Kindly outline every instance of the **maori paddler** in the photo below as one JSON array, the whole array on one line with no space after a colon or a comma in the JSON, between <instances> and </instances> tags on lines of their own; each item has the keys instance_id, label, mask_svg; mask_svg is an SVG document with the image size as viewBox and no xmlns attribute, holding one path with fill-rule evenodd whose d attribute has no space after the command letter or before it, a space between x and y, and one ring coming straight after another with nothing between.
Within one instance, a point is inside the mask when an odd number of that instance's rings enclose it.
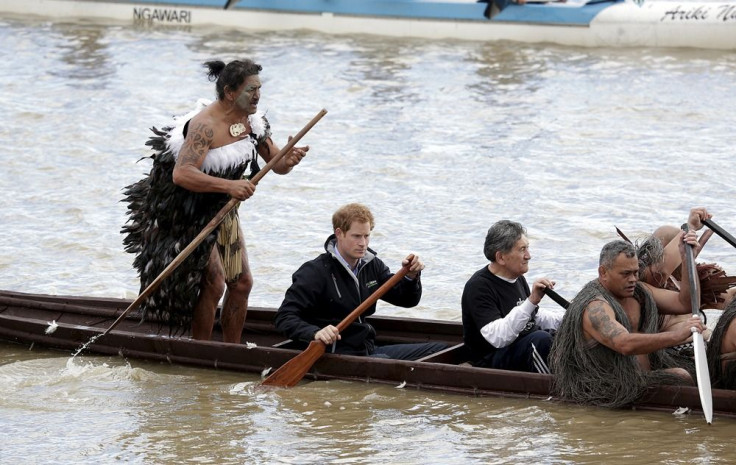
<instances>
[{"instance_id":1,"label":"maori paddler","mask_svg":"<svg viewBox=\"0 0 736 465\"><path fill-rule=\"evenodd\" d=\"M554 379L554 390L557 395L576 402L611 407L622 407L639 399L646 391L648 386L656 384L693 384L693 376L663 349L684 343L691 335L693 330L701 332L706 328L700 318L692 316L678 323L665 332L658 332L659 315L653 297L644 284L639 281L639 263L635 248L631 243L620 240L607 243L601 251L597 278L589 282L571 302L555 337L550 358Z\"/></svg>"},{"instance_id":2,"label":"maori paddler","mask_svg":"<svg viewBox=\"0 0 736 465\"><path fill-rule=\"evenodd\" d=\"M268 163L280 150L272 141L269 122L258 108L261 94L260 65L246 59L226 63L217 60L204 63L210 80L215 82L217 100L211 103L199 101L195 109L161 130L153 128L154 134L147 143L153 150L153 168L147 176L124 190L130 220L123 227L125 250L136 255L134 263L141 279L141 290L145 289L231 198L245 201L255 193L255 186L248 178L258 173L257 155ZM224 342L240 343L253 281L237 210L233 208L223 221L196 249L140 306L145 315L168 323L173 332L187 331L190 324L192 338L206 340L211 338L218 302L226 291L220 318ZM286 174L303 159L310 147L294 147L271 168L278 174Z\"/></svg>"}]
</instances>

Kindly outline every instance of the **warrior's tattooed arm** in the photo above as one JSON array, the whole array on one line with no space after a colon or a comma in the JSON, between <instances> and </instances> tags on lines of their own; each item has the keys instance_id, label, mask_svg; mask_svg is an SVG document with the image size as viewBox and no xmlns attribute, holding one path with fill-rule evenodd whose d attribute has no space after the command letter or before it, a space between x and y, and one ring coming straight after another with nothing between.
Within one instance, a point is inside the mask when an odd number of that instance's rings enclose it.
<instances>
[{"instance_id":1,"label":"warrior's tattooed arm","mask_svg":"<svg viewBox=\"0 0 736 465\"><path fill-rule=\"evenodd\" d=\"M176 167L181 167L185 165L191 165L195 167L199 170L201 167L212 143L214 135L214 130L206 124L201 123L197 123L188 132L176 162Z\"/></svg>"},{"instance_id":2,"label":"warrior's tattooed arm","mask_svg":"<svg viewBox=\"0 0 736 465\"><path fill-rule=\"evenodd\" d=\"M621 334L627 332L623 326L614 319L612 308L600 300L595 300L589 304L587 311L587 316L594 330L602 338L607 341L613 342L614 339Z\"/></svg>"},{"instance_id":3,"label":"warrior's tattooed arm","mask_svg":"<svg viewBox=\"0 0 736 465\"><path fill-rule=\"evenodd\" d=\"M663 333L631 333L620 323L616 320L613 308L606 302L594 300L584 309L583 328L586 334L607 347L624 355L634 355L647 354L663 348L670 347L685 342L689 335L689 327L696 327L700 332L702 325L695 320L686 320L671 331Z\"/></svg>"},{"instance_id":4,"label":"warrior's tattooed arm","mask_svg":"<svg viewBox=\"0 0 736 465\"><path fill-rule=\"evenodd\" d=\"M200 170L213 143L214 131L213 127L205 120L192 123L178 156L173 172L173 182L186 189L196 192L210 192L227 194L240 200L245 200L253 194L255 186L247 180L237 180L233 181L209 175Z\"/></svg>"}]
</instances>

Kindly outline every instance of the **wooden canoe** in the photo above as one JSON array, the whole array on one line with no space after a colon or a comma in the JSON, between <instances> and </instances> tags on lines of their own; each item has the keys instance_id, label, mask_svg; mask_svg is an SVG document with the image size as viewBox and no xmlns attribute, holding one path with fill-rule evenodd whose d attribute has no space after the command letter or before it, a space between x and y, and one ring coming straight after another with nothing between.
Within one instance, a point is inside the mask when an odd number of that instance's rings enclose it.
<instances>
[{"instance_id":1,"label":"wooden canoe","mask_svg":"<svg viewBox=\"0 0 736 465\"><path fill-rule=\"evenodd\" d=\"M396 385L405 384L405 388L430 390L469 395L550 399L551 375L476 368L465 363L462 341L462 327L460 322L374 316L368 319L376 328L381 343L440 341L450 344L449 349L419 361L404 361L330 354L325 354L306 376L305 380L326 380L335 379ZM106 336L90 344L85 353L101 354L258 374L269 368L273 371L299 353L291 342L276 332L272 324L275 309L251 308L248 312L242 344L220 343L219 327L215 331L212 341L197 341L185 336L170 336L167 328L160 328L157 322L141 321L140 314L133 312ZM0 340L74 352L94 336L102 334L131 302L121 299L27 294L11 291L0 291ZM660 386L651 390L635 408L671 412L680 407L686 407L700 413L700 402L697 387ZM716 416L736 417L736 391L713 389L713 407ZM58 325L54 331L46 334L52 322Z\"/></svg>"}]
</instances>

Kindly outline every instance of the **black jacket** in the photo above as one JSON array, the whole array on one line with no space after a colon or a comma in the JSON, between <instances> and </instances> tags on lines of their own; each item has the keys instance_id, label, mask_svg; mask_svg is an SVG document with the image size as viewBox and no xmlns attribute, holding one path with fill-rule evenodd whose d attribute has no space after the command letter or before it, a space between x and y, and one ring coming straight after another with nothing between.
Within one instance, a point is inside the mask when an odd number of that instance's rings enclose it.
<instances>
[{"instance_id":1,"label":"black jacket","mask_svg":"<svg viewBox=\"0 0 736 465\"><path fill-rule=\"evenodd\" d=\"M292 284L286 292L285 297L275 317L275 325L278 330L293 340L311 343L316 332L329 324L336 326L341 321L393 275L387 267L370 248L356 277L335 254L334 250L336 238L332 234L325 243L326 252L314 259L303 264L292 276ZM365 317L375 313L375 303L341 333L341 339L335 346L333 352L358 355L368 355L374 352L375 345L375 331L372 326L365 322ZM405 278L383 295L382 299L394 305L405 307L411 307L418 304L422 294L420 279L412 280ZM330 353L333 348L328 347Z\"/></svg>"}]
</instances>

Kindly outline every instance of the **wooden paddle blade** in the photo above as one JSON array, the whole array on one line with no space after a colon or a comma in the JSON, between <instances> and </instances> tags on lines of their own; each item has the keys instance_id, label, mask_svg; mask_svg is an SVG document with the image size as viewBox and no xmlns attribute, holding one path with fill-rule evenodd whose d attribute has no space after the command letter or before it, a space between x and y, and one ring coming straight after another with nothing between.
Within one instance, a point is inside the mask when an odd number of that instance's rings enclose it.
<instances>
[{"instance_id":1,"label":"wooden paddle blade","mask_svg":"<svg viewBox=\"0 0 736 465\"><path fill-rule=\"evenodd\" d=\"M315 340L310 343L306 350L301 353L290 360L270 375L261 383L262 385L282 387L293 387L302 379L315 363L326 351L326 347L324 343Z\"/></svg>"},{"instance_id":2,"label":"wooden paddle blade","mask_svg":"<svg viewBox=\"0 0 736 465\"><path fill-rule=\"evenodd\" d=\"M704 415L708 424L712 423L712 415L713 413L711 383L706 353L702 334L694 330L693 335L694 356L695 360L697 385ZM695 317L699 315L700 303L699 280L697 274L694 258L693 246L685 242L685 254L687 270L687 276L690 287L692 313ZM688 232L688 226L686 222L681 228L684 232Z\"/></svg>"},{"instance_id":3,"label":"wooden paddle blade","mask_svg":"<svg viewBox=\"0 0 736 465\"><path fill-rule=\"evenodd\" d=\"M694 331L693 336L693 345L695 353L696 371L697 384L699 389L699 394L704 415L707 423L711 425L713 416L713 405L709 371L707 361L705 345L702 334Z\"/></svg>"}]
</instances>

